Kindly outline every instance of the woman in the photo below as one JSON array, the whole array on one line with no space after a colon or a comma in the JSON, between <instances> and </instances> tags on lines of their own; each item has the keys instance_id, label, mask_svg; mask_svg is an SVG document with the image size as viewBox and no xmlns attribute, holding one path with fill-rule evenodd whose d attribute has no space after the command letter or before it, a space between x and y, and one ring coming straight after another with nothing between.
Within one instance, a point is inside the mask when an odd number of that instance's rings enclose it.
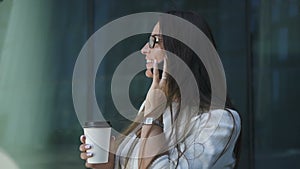
<instances>
[{"instance_id":1,"label":"woman","mask_svg":"<svg viewBox=\"0 0 300 169\"><path fill-rule=\"evenodd\" d=\"M204 65L193 51L181 42L164 34L171 29L181 32L175 28L170 28L170 21L162 16L154 28L147 44L143 47L141 51L146 57L147 65L146 76L153 79L150 89L135 121L124 133L127 137L121 137L111 143L117 148L116 155L110 154L109 162L105 164L100 164L94 165L86 163L87 168L153 168L157 169L166 168L234 168L238 157L238 146L237 144L241 129L240 118L238 114L234 109L228 97L224 100L225 108L215 107L212 101L212 91L209 77ZM187 20L195 25L207 36L211 43L215 46L215 43L209 28L203 18L193 12L171 11L167 13ZM85 152L92 147L85 144L85 136L81 136L82 145L80 145L81 154L81 158L85 160L93 155ZM174 57L179 57L187 65L189 69L185 69L177 66L178 63L174 61ZM158 69L158 63L163 63L163 71L161 74ZM188 78L191 76L184 76L191 70L193 78ZM194 36L189 32L183 32L188 36ZM179 78L174 78L174 74L180 74ZM196 88L192 84L192 80L196 81ZM184 97L182 91L186 91L185 95L189 97Z\"/></svg>"}]
</instances>

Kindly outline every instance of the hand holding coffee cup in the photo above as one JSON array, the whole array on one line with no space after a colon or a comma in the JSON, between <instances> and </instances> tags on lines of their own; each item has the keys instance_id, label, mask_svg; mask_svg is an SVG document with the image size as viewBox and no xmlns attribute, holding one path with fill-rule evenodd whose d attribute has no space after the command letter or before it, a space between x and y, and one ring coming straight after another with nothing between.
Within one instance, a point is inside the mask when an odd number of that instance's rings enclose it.
<instances>
[{"instance_id":1,"label":"hand holding coffee cup","mask_svg":"<svg viewBox=\"0 0 300 169\"><path fill-rule=\"evenodd\" d=\"M109 168L113 167L114 163L114 154L110 153L109 153L111 149L112 150L114 143L115 138L113 135L111 138L111 128L109 124L105 122L86 122L84 127L84 131L85 135L82 135L80 138L81 143L80 148L79 148L82 153L80 154L81 159L87 160L86 165L86 167L91 168L104 168L108 167Z\"/></svg>"}]
</instances>

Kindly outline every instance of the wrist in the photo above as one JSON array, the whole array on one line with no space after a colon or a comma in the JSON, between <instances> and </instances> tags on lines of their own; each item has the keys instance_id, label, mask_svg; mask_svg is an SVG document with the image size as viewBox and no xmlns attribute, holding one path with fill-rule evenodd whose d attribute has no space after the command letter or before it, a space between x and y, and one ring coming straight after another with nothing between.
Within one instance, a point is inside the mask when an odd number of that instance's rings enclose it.
<instances>
[{"instance_id":1,"label":"wrist","mask_svg":"<svg viewBox=\"0 0 300 169\"><path fill-rule=\"evenodd\" d=\"M143 125L155 125L161 127L163 130L164 126L164 125L161 117L160 117L157 119L156 119L153 117L145 117L144 122L143 120Z\"/></svg>"}]
</instances>

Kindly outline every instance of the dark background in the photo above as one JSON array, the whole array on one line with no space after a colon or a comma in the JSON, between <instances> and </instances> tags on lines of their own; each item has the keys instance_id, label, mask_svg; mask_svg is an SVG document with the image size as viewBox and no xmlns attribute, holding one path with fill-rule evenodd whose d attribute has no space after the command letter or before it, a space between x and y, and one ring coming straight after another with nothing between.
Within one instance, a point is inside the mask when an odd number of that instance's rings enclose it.
<instances>
[{"instance_id":1,"label":"dark background","mask_svg":"<svg viewBox=\"0 0 300 169\"><path fill-rule=\"evenodd\" d=\"M300 168L300 133L299 112L297 106L299 91L300 51L299 47L300 37L300 0L193 0L188 1L180 0L153 0L149 1L135 0L29 0L25 1L3 0L0 4L0 162L6 168L13 168L3 156L9 156L19 168L25 169L40 168L46 169L59 168L84 168L84 162L79 157L79 136L83 133L75 112L72 100L72 74L76 59L83 45L92 34L107 23L125 15L140 12L160 12L172 9L187 10L194 10L205 17L212 29L220 56L226 73L229 93L235 105L240 112L243 122L242 154L239 168L245 169L249 168L263 169ZM138 35L119 42L106 56L98 72L96 82L96 92L99 106L116 129L122 131L130 122L121 117L116 111L110 96L109 88L113 71L120 62L131 53L140 49L147 42L147 35ZM141 71L133 81L130 87L130 99L137 108L143 100L150 82Z\"/></svg>"}]
</instances>

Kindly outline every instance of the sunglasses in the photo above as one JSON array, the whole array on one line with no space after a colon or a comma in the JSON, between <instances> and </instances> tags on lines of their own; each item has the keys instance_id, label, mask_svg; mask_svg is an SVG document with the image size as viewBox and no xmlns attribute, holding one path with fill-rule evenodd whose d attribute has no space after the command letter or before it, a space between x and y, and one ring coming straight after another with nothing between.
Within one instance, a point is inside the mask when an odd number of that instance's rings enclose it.
<instances>
[{"instance_id":1,"label":"sunglasses","mask_svg":"<svg viewBox=\"0 0 300 169\"><path fill-rule=\"evenodd\" d=\"M155 44L159 43L161 39L158 37L156 37L160 35L151 35L149 38L149 43L148 41L149 47L150 48L152 48L150 49L154 48Z\"/></svg>"}]
</instances>

